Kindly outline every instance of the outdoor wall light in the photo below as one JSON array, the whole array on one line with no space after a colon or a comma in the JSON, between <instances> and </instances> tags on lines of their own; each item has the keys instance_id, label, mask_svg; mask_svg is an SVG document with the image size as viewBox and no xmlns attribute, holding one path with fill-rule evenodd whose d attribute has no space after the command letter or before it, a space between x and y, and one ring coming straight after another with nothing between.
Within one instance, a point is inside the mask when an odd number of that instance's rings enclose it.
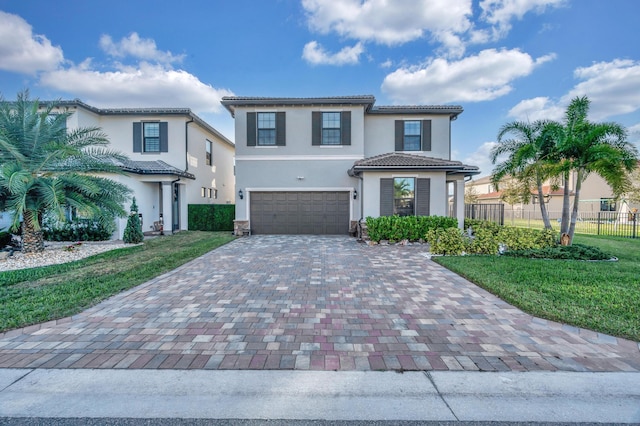
<instances>
[{"instance_id":1,"label":"outdoor wall light","mask_svg":"<svg viewBox=\"0 0 640 426\"><path fill-rule=\"evenodd\" d=\"M356 189L354 189L353 194L353 198L354 200L358 198L357 197L358 194Z\"/></svg>"},{"instance_id":2,"label":"outdoor wall light","mask_svg":"<svg viewBox=\"0 0 640 426\"><path fill-rule=\"evenodd\" d=\"M241 201L243 199L244 195L242 190L239 190L238 194Z\"/></svg>"}]
</instances>

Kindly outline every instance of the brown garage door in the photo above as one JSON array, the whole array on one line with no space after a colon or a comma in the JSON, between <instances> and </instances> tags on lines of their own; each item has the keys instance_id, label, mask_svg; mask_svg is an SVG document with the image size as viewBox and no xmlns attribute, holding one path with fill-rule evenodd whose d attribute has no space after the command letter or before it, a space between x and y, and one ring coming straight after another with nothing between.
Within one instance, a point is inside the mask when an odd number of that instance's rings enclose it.
<instances>
[{"instance_id":1,"label":"brown garage door","mask_svg":"<svg viewBox=\"0 0 640 426\"><path fill-rule=\"evenodd\" d=\"M250 192L250 210L251 232L257 234L348 234L349 228L349 192Z\"/></svg>"}]
</instances>

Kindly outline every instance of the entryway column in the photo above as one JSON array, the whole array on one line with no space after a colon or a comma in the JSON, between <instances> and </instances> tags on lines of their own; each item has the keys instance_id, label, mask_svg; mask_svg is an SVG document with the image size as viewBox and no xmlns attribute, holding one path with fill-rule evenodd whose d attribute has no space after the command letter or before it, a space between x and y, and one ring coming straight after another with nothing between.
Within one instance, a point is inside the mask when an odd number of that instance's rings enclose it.
<instances>
[{"instance_id":1,"label":"entryway column","mask_svg":"<svg viewBox=\"0 0 640 426\"><path fill-rule=\"evenodd\" d=\"M170 234L172 231L173 216L172 209L173 195L171 182L162 182L162 202L163 224L164 234Z\"/></svg>"},{"instance_id":2,"label":"entryway column","mask_svg":"<svg viewBox=\"0 0 640 426\"><path fill-rule=\"evenodd\" d=\"M464 193L465 195L465 184L464 179L459 179L454 182L454 214L458 221L458 227L462 230L464 226L465 212Z\"/></svg>"}]
</instances>

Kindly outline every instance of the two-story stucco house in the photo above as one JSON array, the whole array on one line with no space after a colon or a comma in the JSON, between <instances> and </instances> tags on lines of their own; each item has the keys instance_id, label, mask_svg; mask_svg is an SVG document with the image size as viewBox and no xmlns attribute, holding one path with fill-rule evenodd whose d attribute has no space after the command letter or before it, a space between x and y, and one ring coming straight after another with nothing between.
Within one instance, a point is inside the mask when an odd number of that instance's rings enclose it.
<instances>
[{"instance_id":1,"label":"two-story stucco house","mask_svg":"<svg viewBox=\"0 0 640 426\"><path fill-rule=\"evenodd\" d=\"M234 144L187 108L133 108L111 109L95 108L77 100L57 102L60 108L73 113L67 120L67 129L72 130L81 127L99 127L108 137L112 149L122 152L129 157L129 161L121 165L126 175L113 175L109 177L126 185L133 191L142 219L144 232L152 230L155 222L162 222L165 233L187 229L187 204L229 204L234 202L234 173L233 166ZM127 218L118 220L114 238L122 238Z\"/></svg>"},{"instance_id":2,"label":"two-story stucco house","mask_svg":"<svg viewBox=\"0 0 640 426\"><path fill-rule=\"evenodd\" d=\"M361 218L388 215L454 215L462 226L464 215L464 178L479 173L477 168L451 159L451 124L463 110L458 106L408 106L376 107L374 96L344 96L346 97L286 98L225 97L221 101L235 119L236 161L236 233L248 228L254 234L346 234L353 231ZM451 192L455 199L450 212L448 197Z\"/></svg>"}]
</instances>

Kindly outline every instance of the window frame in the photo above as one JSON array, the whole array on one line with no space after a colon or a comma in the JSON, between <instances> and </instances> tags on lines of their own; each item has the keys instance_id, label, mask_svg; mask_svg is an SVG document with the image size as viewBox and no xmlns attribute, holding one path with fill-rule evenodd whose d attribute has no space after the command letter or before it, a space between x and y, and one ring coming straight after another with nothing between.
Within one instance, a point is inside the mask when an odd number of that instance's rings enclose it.
<instances>
[{"instance_id":1,"label":"window frame","mask_svg":"<svg viewBox=\"0 0 640 426\"><path fill-rule=\"evenodd\" d=\"M161 153L160 121L142 121L142 153ZM157 135L153 136L147 136L147 126L151 126L149 125L153 125L157 126ZM157 140L157 149L149 149L149 140Z\"/></svg>"},{"instance_id":2,"label":"window frame","mask_svg":"<svg viewBox=\"0 0 640 426\"><path fill-rule=\"evenodd\" d=\"M277 123L276 112L256 112L256 146L277 146ZM265 124L265 121L260 119L268 115L268 116L273 117L268 120L268 125L274 127L261 127L261 120L263 125ZM271 143L265 143L265 137L261 135L266 135L268 131L268 139L274 141Z\"/></svg>"},{"instance_id":3,"label":"window frame","mask_svg":"<svg viewBox=\"0 0 640 426\"><path fill-rule=\"evenodd\" d=\"M416 216L416 205L415 207L416 196L415 192L416 186L416 177L393 177L393 214L400 216ZM412 181L407 191L406 195L400 194L396 182L400 181ZM407 206L402 207L401 204L406 204Z\"/></svg>"},{"instance_id":4,"label":"window frame","mask_svg":"<svg viewBox=\"0 0 640 426\"><path fill-rule=\"evenodd\" d=\"M320 146L337 146L342 145L342 116L340 111L321 111L321 131ZM337 130L337 139L335 134L329 135ZM330 139L333 142L329 142ZM327 124L332 124L331 126Z\"/></svg>"},{"instance_id":5,"label":"window frame","mask_svg":"<svg viewBox=\"0 0 640 426\"><path fill-rule=\"evenodd\" d=\"M600 211L603 212L616 212L617 210L617 203L615 199L613 198L600 198Z\"/></svg>"},{"instance_id":6,"label":"window frame","mask_svg":"<svg viewBox=\"0 0 640 426\"><path fill-rule=\"evenodd\" d=\"M432 150L432 119L399 119L395 121L395 152L428 152ZM407 126L414 123L419 123L419 134L407 134ZM417 149L408 149L407 136L413 137L413 138L417 137L418 139ZM415 146L415 141L413 143Z\"/></svg>"},{"instance_id":7,"label":"window frame","mask_svg":"<svg viewBox=\"0 0 640 426\"><path fill-rule=\"evenodd\" d=\"M205 157L206 165L213 165L213 159L212 154L213 144L211 140L206 139L205 144Z\"/></svg>"}]
</instances>

